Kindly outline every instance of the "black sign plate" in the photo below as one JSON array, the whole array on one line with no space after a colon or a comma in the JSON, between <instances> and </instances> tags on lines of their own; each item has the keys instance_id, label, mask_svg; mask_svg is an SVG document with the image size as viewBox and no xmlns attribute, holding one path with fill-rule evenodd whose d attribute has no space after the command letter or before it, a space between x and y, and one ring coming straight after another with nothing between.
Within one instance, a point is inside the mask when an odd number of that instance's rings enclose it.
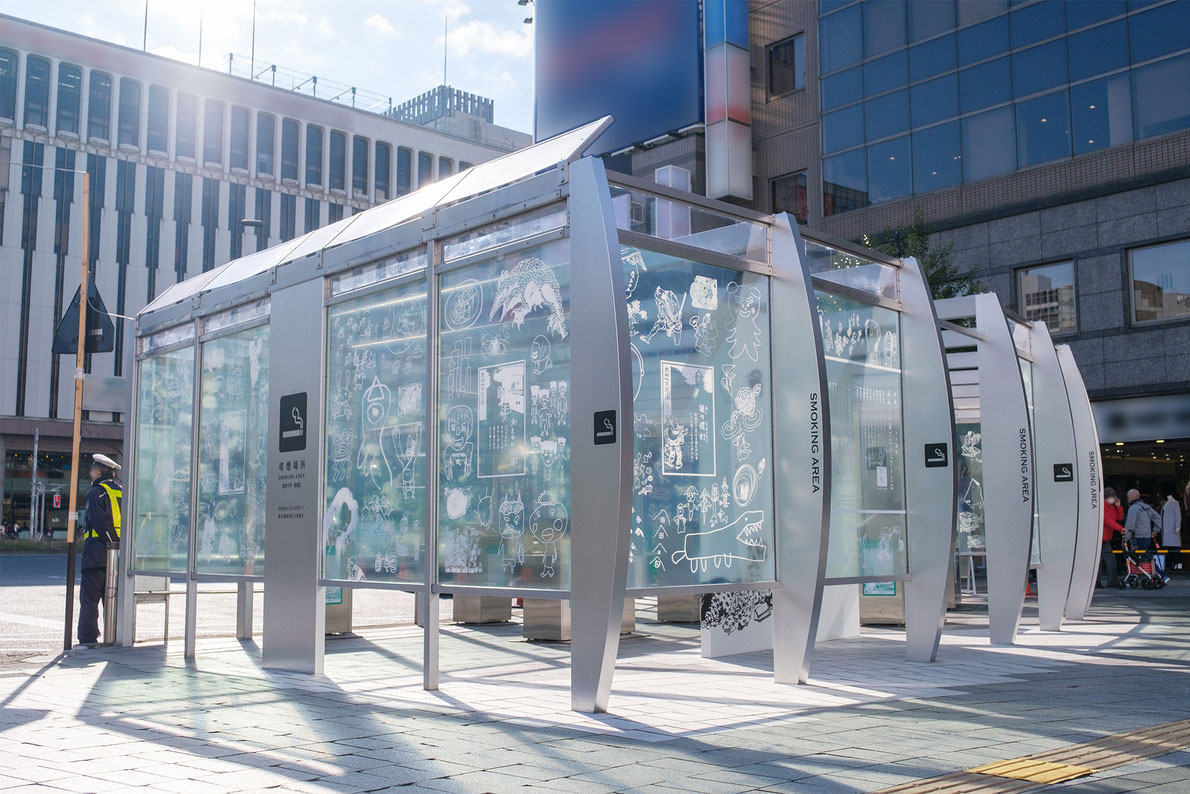
<instances>
[{"instance_id":1,"label":"black sign plate","mask_svg":"<svg viewBox=\"0 0 1190 794\"><path fill-rule=\"evenodd\" d=\"M306 449L307 407L307 392L283 395L280 399L279 444L279 451L283 453L301 451Z\"/></svg>"},{"instance_id":2,"label":"black sign plate","mask_svg":"<svg viewBox=\"0 0 1190 794\"><path fill-rule=\"evenodd\" d=\"M1073 463L1060 463L1053 465L1053 478L1055 482L1074 482Z\"/></svg>"},{"instance_id":3,"label":"black sign plate","mask_svg":"<svg viewBox=\"0 0 1190 794\"><path fill-rule=\"evenodd\" d=\"M615 444L617 439L617 413L614 409L594 412L594 445Z\"/></svg>"},{"instance_id":4,"label":"black sign plate","mask_svg":"<svg viewBox=\"0 0 1190 794\"><path fill-rule=\"evenodd\" d=\"M924 450L925 468L946 467L949 463L949 459L948 444L945 442L935 442L937 443L926 444Z\"/></svg>"}]
</instances>

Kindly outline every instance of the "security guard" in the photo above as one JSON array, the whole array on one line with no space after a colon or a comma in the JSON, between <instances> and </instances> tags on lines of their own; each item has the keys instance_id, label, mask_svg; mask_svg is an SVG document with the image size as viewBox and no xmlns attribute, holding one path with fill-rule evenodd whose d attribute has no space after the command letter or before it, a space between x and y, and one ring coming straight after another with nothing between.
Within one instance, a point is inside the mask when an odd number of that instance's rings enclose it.
<instances>
[{"instance_id":1,"label":"security guard","mask_svg":"<svg viewBox=\"0 0 1190 794\"><path fill-rule=\"evenodd\" d=\"M86 496L83 535L84 540L81 569L80 609L78 628L78 638L81 645L96 645L99 637L99 605L104 596L107 543L120 540L122 487L115 474L121 466L104 454L94 454L90 470L92 484Z\"/></svg>"}]
</instances>

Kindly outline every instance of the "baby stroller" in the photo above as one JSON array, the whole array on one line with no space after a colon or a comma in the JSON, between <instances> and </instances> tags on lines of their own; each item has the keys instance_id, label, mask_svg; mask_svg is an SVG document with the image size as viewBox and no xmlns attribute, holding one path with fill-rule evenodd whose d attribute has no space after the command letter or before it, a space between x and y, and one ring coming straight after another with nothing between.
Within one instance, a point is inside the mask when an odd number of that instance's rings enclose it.
<instances>
[{"instance_id":1,"label":"baby stroller","mask_svg":"<svg viewBox=\"0 0 1190 794\"><path fill-rule=\"evenodd\" d=\"M1147 550L1138 550L1125 542L1124 553L1127 569L1126 575L1120 579L1119 588L1163 589L1166 585L1164 578L1155 568L1154 558L1155 552Z\"/></svg>"}]
</instances>

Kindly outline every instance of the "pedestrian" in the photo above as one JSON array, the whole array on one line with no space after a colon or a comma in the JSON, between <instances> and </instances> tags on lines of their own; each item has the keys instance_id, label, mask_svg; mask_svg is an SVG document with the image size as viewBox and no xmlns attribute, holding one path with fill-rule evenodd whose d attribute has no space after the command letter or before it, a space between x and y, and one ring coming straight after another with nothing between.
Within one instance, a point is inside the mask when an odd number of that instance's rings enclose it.
<instances>
[{"instance_id":1,"label":"pedestrian","mask_svg":"<svg viewBox=\"0 0 1190 794\"><path fill-rule=\"evenodd\" d=\"M1130 489L1127 494L1129 505L1124 526L1126 538L1134 550L1140 553L1147 553L1153 550L1155 543L1159 543L1159 537L1161 529L1161 515L1142 499L1138 489ZM1164 577L1168 582L1168 577Z\"/></svg>"},{"instance_id":2,"label":"pedestrian","mask_svg":"<svg viewBox=\"0 0 1190 794\"><path fill-rule=\"evenodd\" d=\"M1124 519L1124 511L1114 489L1109 487L1104 490L1104 505L1101 552L1101 558L1107 581L1099 580L1100 587L1114 587L1119 585L1118 570L1118 564L1112 542L1116 534L1123 536L1124 531L1121 523Z\"/></svg>"},{"instance_id":3,"label":"pedestrian","mask_svg":"<svg viewBox=\"0 0 1190 794\"><path fill-rule=\"evenodd\" d=\"M89 473L93 482L86 496L83 535L84 540L81 569L80 608L78 628L78 639L81 645L93 646L99 642L99 605L104 595L107 543L120 541L122 486L116 475L121 466L104 454L94 454ZM113 638L105 637L109 642Z\"/></svg>"},{"instance_id":4,"label":"pedestrian","mask_svg":"<svg viewBox=\"0 0 1190 794\"><path fill-rule=\"evenodd\" d=\"M1162 507L1162 536L1161 543L1166 550L1167 560L1172 571L1181 568L1181 547L1182 507L1177 498L1171 492Z\"/></svg>"}]
</instances>

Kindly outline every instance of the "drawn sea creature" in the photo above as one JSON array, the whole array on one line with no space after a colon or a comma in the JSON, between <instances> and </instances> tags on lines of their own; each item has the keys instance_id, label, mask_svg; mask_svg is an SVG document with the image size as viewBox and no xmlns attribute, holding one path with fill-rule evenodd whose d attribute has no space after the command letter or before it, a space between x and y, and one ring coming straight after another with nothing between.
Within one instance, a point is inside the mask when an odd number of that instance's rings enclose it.
<instances>
[{"instance_id":1,"label":"drawn sea creature","mask_svg":"<svg viewBox=\"0 0 1190 794\"><path fill-rule=\"evenodd\" d=\"M733 561L738 560L749 563L762 562L767 558L767 547L764 543L763 536L764 512L751 509L727 525L704 532L686 533L683 537L683 548L672 553L671 560L676 564L684 560L688 562L691 572L706 571L711 563L717 568L722 566L731 567Z\"/></svg>"},{"instance_id":2,"label":"drawn sea creature","mask_svg":"<svg viewBox=\"0 0 1190 794\"><path fill-rule=\"evenodd\" d=\"M511 270L501 273L497 280L496 294L488 318L503 321L510 317L516 327L521 327L528 314L538 307L545 307L549 311L548 330L563 339L567 336L565 311L562 302L560 285L552 269L539 258L531 257L519 261Z\"/></svg>"}]
</instances>

